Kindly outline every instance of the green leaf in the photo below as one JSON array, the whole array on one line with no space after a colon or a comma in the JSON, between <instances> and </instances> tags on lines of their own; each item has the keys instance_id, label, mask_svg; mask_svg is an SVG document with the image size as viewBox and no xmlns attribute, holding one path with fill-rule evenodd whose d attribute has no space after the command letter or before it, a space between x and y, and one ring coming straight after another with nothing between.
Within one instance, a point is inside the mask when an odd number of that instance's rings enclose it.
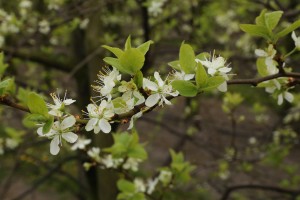
<instances>
[{"instance_id":1,"label":"green leaf","mask_svg":"<svg viewBox=\"0 0 300 200\"><path fill-rule=\"evenodd\" d=\"M14 94L15 92L15 85L14 78L9 78L1 82L0 83L0 95L9 94Z\"/></svg>"},{"instance_id":2,"label":"green leaf","mask_svg":"<svg viewBox=\"0 0 300 200\"><path fill-rule=\"evenodd\" d=\"M138 50L145 55L148 51L150 47L150 45L154 43L154 42L150 40L151 41L148 41L144 43L137 47Z\"/></svg>"},{"instance_id":3,"label":"green leaf","mask_svg":"<svg viewBox=\"0 0 300 200\"><path fill-rule=\"evenodd\" d=\"M195 78L197 87L200 88L206 86L208 80L208 76L205 69L201 63L197 63L196 68L196 76Z\"/></svg>"},{"instance_id":4,"label":"green leaf","mask_svg":"<svg viewBox=\"0 0 300 200\"><path fill-rule=\"evenodd\" d=\"M281 31L275 35L275 40L279 40L278 39L285 36L290 33L296 29L300 27L300 19L298 20L286 28Z\"/></svg>"},{"instance_id":5,"label":"green leaf","mask_svg":"<svg viewBox=\"0 0 300 200\"><path fill-rule=\"evenodd\" d=\"M6 70L8 66L8 65L4 63L4 56L3 52L0 52L0 79L2 77Z\"/></svg>"},{"instance_id":6,"label":"green leaf","mask_svg":"<svg viewBox=\"0 0 300 200\"><path fill-rule=\"evenodd\" d=\"M210 55L208 52L203 52L199 54L196 56L196 60L197 59L204 61L211 56Z\"/></svg>"},{"instance_id":7,"label":"green leaf","mask_svg":"<svg viewBox=\"0 0 300 200\"><path fill-rule=\"evenodd\" d=\"M122 192L129 193L134 193L135 191L135 185L131 182L124 179L120 179L119 181L118 179L117 185L118 189Z\"/></svg>"},{"instance_id":8,"label":"green leaf","mask_svg":"<svg viewBox=\"0 0 300 200\"><path fill-rule=\"evenodd\" d=\"M120 63L119 59L111 57L105 57L103 60L110 65L114 67L119 70L119 71L123 73L128 73L126 74L130 73L130 72L123 68Z\"/></svg>"},{"instance_id":9,"label":"green leaf","mask_svg":"<svg viewBox=\"0 0 300 200\"><path fill-rule=\"evenodd\" d=\"M11 79L10 78L5 80L1 82L0 83L0 89L3 88L5 88L9 86Z\"/></svg>"},{"instance_id":10,"label":"green leaf","mask_svg":"<svg viewBox=\"0 0 300 200\"><path fill-rule=\"evenodd\" d=\"M128 153L127 151L129 157L134 158L140 159L144 160L147 159L148 156L146 150L145 152L145 148L141 145L135 145L131 148L129 148Z\"/></svg>"},{"instance_id":11,"label":"green leaf","mask_svg":"<svg viewBox=\"0 0 300 200\"><path fill-rule=\"evenodd\" d=\"M205 87L201 87L200 90L201 91L208 91L212 90L216 88L225 81L224 77L220 76L216 76L212 77L208 78L208 79L207 83Z\"/></svg>"},{"instance_id":12,"label":"green leaf","mask_svg":"<svg viewBox=\"0 0 300 200\"><path fill-rule=\"evenodd\" d=\"M266 64L265 65L265 60L267 59L263 58L258 58L256 62L256 64L258 72L261 76L265 76L269 75Z\"/></svg>"},{"instance_id":13,"label":"green leaf","mask_svg":"<svg viewBox=\"0 0 300 200\"><path fill-rule=\"evenodd\" d=\"M118 58L124 53L120 48L112 47L106 45L102 45L102 47L110 51Z\"/></svg>"},{"instance_id":14,"label":"green leaf","mask_svg":"<svg viewBox=\"0 0 300 200\"><path fill-rule=\"evenodd\" d=\"M40 114L45 116L48 117L48 110L46 104L44 100L41 96L34 92L31 92L28 97L29 99L27 105L29 109L32 114Z\"/></svg>"},{"instance_id":15,"label":"green leaf","mask_svg":"<svg viewBox=\"0 0 300 200\"><path fill-rule=\"evenodd\" d=\"M126 41L125 46L125 51L131 49L131 36L129 35Z\"/></svg>"},{"instance_id":16,"label":"green leaf","mask_svg":"<svg viewBox=\"0 0 300 200\"><path fill-rule=\"evenodd\" d=\"M29 121L31 121L35 123L44 123L49 119L45 116L40 114L30 114L26 116L26 120Z\"/></svg>"},{"instance_id":17,"label":"green leaf","mask_svg":"<svg viewBox=\"0 0 300 200\"><path fill-rule=\"evenodd\" d=\"M265 26L249 24L240 24L240 26L241 30L242 30L247 33L251 35L256 36L262 37L266 39L270 39L269 33L267 28Z\"/></svg>"},{"instance_id":18,"label":"green leaf","mask_svg":"<svg viewBox=\"0 0 300 200\"><path fill-rule=\"evenodd\" d=\"M45 125L44 125L42 130L44 134L48 133L52 127L54 122L54 117L53 116L49 116L51 117L46 121Z\"/></svg>"},{"instance_id":19,"label":"green leaf","mask_svg":"<svg viewBox=\"0 0 300 200\"><path fill-rule=\"evenodd\" d=\"M198 91L197 87L192 83L188 81L180 80L176 80L172 82L172 85L175 90L179 90L177 91L181 94L180 95L188 97L193 97L197 95Z\"/></svg>"},{"instance_id":20,"label":"green leaf","mask_svg":"<svg viewBox=\"0 0 300 200\"><path fill-rule=\"evenodd\" d=\"M256 17L255 21L257 25L264 26L266 26L265 15L267 11L266 9L263 9L258 17Z\"/></svg>"},{"instance_id":21,"label":"green leaf","mask_svg":"<svg viewBox=\"0 0 300 200\"><path fill-rule=\"evenodd\" d=\"M181 68L179 60L174 61L170 62L169 61L168 65L173 68L177 70L181 70Z\"/></svg>"},{"instance_id":22,"label":"green leaf","mask_svg":"<svg viewBox=\"0 0 300 200\"><path fill-rule=\"evenodd\" d=\"M283 12L281 11L273 11L275 12L266 13L265 16L265 20L267 28L271 31L276 27L282 16Z\"/></svg>"},{"instance_id":23,"label":"green leaf","mask_svg":"<svg viewBox=\"0 0 300 200\"><path fill-rule=\"evenodd\" d=\"M179 57L179 62L181 67L184 72L188 74L189 73L193 73L195 69L195 64L196 64L195 60L195 56L193 48L190 45L186 44L183 43L180 48Z\"/></svg>"},{"instance_id":24,"label":"green leaf","mask_svg":"<svg viewBox=\"0 0 300 200\"><path fill-rule=\"evenodd\" d=\"M138 71L134 76L134 82L137 86L139 88L143 87L143 73L140 71Z\"/></svg>"},{"instance_id":25,"label":"green leaf","mask_svg":"<svg viewBox=\"0 0 300 200\"><path fill-rule=\"evenodd\" d=\"M136 48L132 48L127 50L126 50L119 60L122 67L128 73L132 75L139 71L143 66L144 64L145 58L143 54L138 50Z\"/></svg>"}]
</instances>

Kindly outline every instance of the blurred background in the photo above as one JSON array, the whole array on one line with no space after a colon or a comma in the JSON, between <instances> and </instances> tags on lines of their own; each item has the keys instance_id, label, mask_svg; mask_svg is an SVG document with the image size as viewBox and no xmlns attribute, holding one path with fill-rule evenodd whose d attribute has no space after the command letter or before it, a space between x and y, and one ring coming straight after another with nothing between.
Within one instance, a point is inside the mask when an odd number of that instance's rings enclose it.
<instances>
[{"instance_id":1,"label":"blurred background","mask_svg":"<svg viewBox=\"0 0 300 200\"><path fill-rule=\"evenodd\" d=\"M143 72L149 75L158 70L162 74L166 74L172 70L166 63L178 59L179 46L184 41L192 45L197 53L214 51L227 58L237 78L252 78L256 76L256 71L254 49L267 47L266 42L243 33L239 28L239 23L252 23L263 9L284 11L281 28L299 19L300 13L300 5L298 0L113 0L0 0L0 49L5 53L5 60L9 65L7 76L15 77L16 86L11 89L18 100L25 99L29 91L37 91L50 101L49 93L59 91L62 95L66 89L69 97L76 99L76 103L72 108L72 113L80 115L94 94L90 86L94 81L99 70L105 65L102 59L111 54L100 46L104 44L123 48L126 38L130 35L135 46L149 40L155 41L147 55ZM142 142L147 142L146 148L150 158L141 166L141 173L150 174L155 173L155 169L170 163L169 148L183 152L189 162L197 166L191 182L177 189L177 196L164 199L239 200L300 200L300 162L299 137L300 101L299 89L294 89L295 99L293 104L277 105L277 101L262 89L243 85L229 87L229 92L225 94L218 92L200 95L190 99L180 97L173 101L173 106L158 108L138 120L137 127ZM0 126L0 200L33 199L41 200L56 199L96 199L107 200L116 199L116 174L111 171L94 168L87 172L82 167L82 157L80 152L73 152L64 147L59 156L50 156L49 151L49 141L38 137L34 127L23 120L24 113L1 105ZM112 144L111 135L86 133L87 138L93 138L93 145L103 148ZM279 49L283 52L294 48L294 41L289 36L281 41ZM300 59L299 54L294 54L287 64L299 72ZM115 125L115 130L125 130L127 125Z\"/></svg>"}]
</instances>

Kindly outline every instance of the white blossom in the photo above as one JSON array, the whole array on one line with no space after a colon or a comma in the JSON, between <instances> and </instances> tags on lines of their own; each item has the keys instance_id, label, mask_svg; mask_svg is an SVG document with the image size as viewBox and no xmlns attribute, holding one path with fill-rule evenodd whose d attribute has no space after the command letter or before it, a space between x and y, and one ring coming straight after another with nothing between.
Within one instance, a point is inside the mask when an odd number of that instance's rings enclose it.
<instances>
[{"instance_id":1,"label":"white blossom","mask_svg":"<svg viewBox=\"0 0 300 200\"><path fill-rule=\"evenodd\" d=\"M166 1L167 0L152 0L150 3L149 7L148 5L148 10L149 14L155 17L159 15L161 13L162 13L163 10L162 9L163 6Z\"/></svg>"},{"instance_id":2,"label":"white blossom","mask_svg":"<svg viewBox=\"0 0 300 200\"><path fill-rule=\"evenodd\" d=\"M79 149L83 150L83 148L84 150L86 146L91 143L91 139L87 139L83 138L79 137L81 138L78 138L77 142L74 144L73 145L71 148L71 150L74 150L72 151Z\"/></svg>"},{"instance_id":3,"label":"white blossom","mask_svg":"<svg viewBox=\"0 0 300 200\"><path fill-rule=\"evenodd\" d=\"M124 167L122 168L128 170L137 171L138 169L138 167L139 163L143 160L134 158L128 158L125 163L124 163L122 167Z\"/></svg>"},{"instance_id":4,"label":"white blossom","mask_svg":"<svg viewBox=\"0 0 300 200\"><path fill-rule=\"evenodd\" d=\"M25 9L31 8L32 4L32 2L28 0L23 0L19 3L19 7Z\"/></svg>"},{"instance_id":5,"label":"white blossom","mask_svg":"<svg viewBox=\"0 0 300 200\"><path fill-rule=\"evenodd\" d=\"M255 54L259 57L264 57L273 59L276 54L277 51L276 50L272 44L269 44L268 48L266 50L258 49L255 50Z\"/></svg>"},{"instance_id":6,"label":"white blossom","mask_svg":"<svg viewBox=\"0 0 300 200\"><path fill-rule=\"evenodd\" d=\"M151 180L153 179L148 179L147 184L147 189L146 193L148 194L152 194L155 189L156 186L159 180L158 178L154 178L156 179Z\"/></svg>"},{"instance_id":7,"label":"white blossom","mask_svg":"<svg viewBox=\"0 0 300 200\"><path fill-rule=\"evenodd\" d=\"M117 69L113 68L113 70L110 70L108 67L103 69L103 72L99 71L101 72L97 75L99 80L96 81L94 81L100 85L92 85L92 86L95 91L100 93L102 97L106 97L110 101L112 97L111 93L116 84L116 82L121 80L121 75Z\"/></svg>"},{"instance_id":8,"label":"white blossom","mask_svg":"<svg viewBox=\"0 0 300 200\"><path fill-rule=\"evenodd\" d=\"M111 126L109 122L110 118L114 116L114 112L111 110L113 109L112 105L105 100L103 100L102 102L101 100L100 106L98 106L94 104L89 104L87 107L88 112L89 120L85 127L86 131L89 131L94 130L94 134L95 132L96 134L100 132L100 130L105 133L109 133L111 130Z\"/></svg>"},{"instance_id":9,"label":"white blossom","mask_svg":"<svg viewBox=\"0 0 300 200\"><path fill-rule=\"evenodd\" d=\"M162 106L164 104L171 105L171 102L165 97L170 96L178 96L179 92L178 91L174 91L171 85L162 80L158 72L155 72L154 75L156 82L151 81L145 78L143 80L143 88L151 91L151 95L146 99L145 105L149 107L153 107L154 105L158 103L159 106Z\"/></svg>"},{"instance_id":10,"label":"white blossom","mask_svg":"<svg viewBox=\"0 0 300 200\"><path fill-rule=\"evenodd\" d=\"M80 29L86 29L87 25L88 27L89 22L89 18L86 18L82 20L79 25Z\"/></svg>"},{"instance_id":11,"label":"white blossom","mask_svg":"<svg viewBox=\"0 0 300 200\"><path fill-rule=\"evenodd\" d=\"M140 192L144 193L146 190L146 186L143 180L139 178L135 178L134 180L134 184L135 186L136 192Z\"/></svg>"},{"instance_id":12,"label":"white blossom","mask_svg":"<svg viewBox=\"0 0 300 200\"><path fill-rule=\"evenodd\" d=\"M294 100L294 96L289 92L288 93L287 89L282 88L281 83L276 79L268 81L265 83L267 84L265 88L266 92L270 93L271 94L275 94L277 97L277 104L280 105L282 104L284 99L288 101L288 102L292 102Z\"/></svg>"},{"instance_id":13,"label":"white blossom","mask_svg":"<svg viewBox=\"0 0 300 200\"><path fill-rule=\"evenodd\" d=\"M122 158L113 158L111 154L108 155L107 154L104 158L103 157L101 161L103 165L107 168L116 168L125 160Z\"/></svg>"},{"instance_id":14,"label":"white blossom","mask_svg":"<svg viewBox=\"0 0 300 200\"><path fill-rule=\"evenodd\" d=\"M43 20L41 21L40 21L38 25L39 25L39 29L38 29L40 33L44 34L48 34L50 31L50 25L48 21L47 20Z\"/></svg>"},{"instance_id":15,"label":"white blossom","mask_svg":"<svg viewBox=\"0 0 300 200\"><path fill-rule=\"evenodd\" d=\"M71 132L70 128L73 127L76 122L76 120L74 116L70 116L66 118L61 122L59 121L55 121L52 127L48 133L44 134L42 130L43 128L44 127L40 127L37 131L38 134L43 137L47 137L52 139L51 143L50 144L50 152L52 155L56 155L58 154L60 150L60 146L62 145L62 138L68 142L71 143L73 143L77 141L78 137L79 136L72 132Z\"/></svg>"},{"instance_id":16,"label":"white blossom","mask_svg":"<svg viewBox=\"0 0 300 200\"><path fill-rule=\"evenodd\" d=\"M170 78L172 81L177 80L183 80L187 81L193 79L195 75L193 74L187 74L183 71L178 71L174 70L174 71L170 76Z\"/></svg>"},{"instance_id":17,"label":"white blossom","mask_svg":"<svg viewBox=\"0 0 300 200\"><path fill-rule=\"evenodd\" d=\"M223 83L218 86L218 90L222 92L226 92L227 90L227 80L229 80L227 73L231 71L232 68L228 67L229 65L228 63L226 66L226 59L220 56L216 56L215 57L214 52L210 59L205 58L205 60L196 59L196 63L200 63L208 69L208 74L210 74L212 76L221 75L225 80Z\"/></svg>"},{"instance_id":18,"label":"white blossom","mask_svg":"<svg viewBox=\"0 0 300 200\"><path fill-rule=\"evenodd\" d=\"M51 110L50 109L49 114L54 115L52 116L62 117L64 113L65 106L66 106L70 105L76 101L77 100L70 99L66 99L66 91L65 94L64 99L60 99L59 95L57 95L54 93L52 93L50 94L54 102L54 104L47 104L47 105Z\"/></svg>"},{"instance_id":19,"label":"white blossom","mask_svg":"<svg viewBox=\"0 0 300 200\"><path fill-rule=\"evenodd\" d=\"M100 148L96 147L92 147L89 151L88 149L87 155L88 153L88 156L97 162L100 162L101 158L100 157Z\"/></svg>"},{"instance_id":20,"label":"white blossom","mask_svg":"<svg viewBox=\"0 0 300 200\"><path fill-rule=\"evenodd\" d=\"M163 170L161 170L159 175L158 178L161 182L165 184L170 182L172 177L172 173L171 171Z\"/></svg>"},{"instance_id":21,"label":"white blossom","mask_svg":"<svg viewBox=\"0 0 300 200\"><path fill-rule=\"evenodd\" d=\"M121 83L122 85L118 87L118 91L123 93L122 96L122 98L126 101L131 100L129 99L134 99L134 105L138 105L145 102L145 100L144 96L140 94L136 85L133 81L125 82L127 81L122 81Z\"/></svg>"},{"instance_id":22,"label":"white blossom","mask_svg":"<svg viewBox=\"0 0 300 200\"><path fill-rule=\"evenodd\" d=\"M5 141L6 147L10 149L15 149L19 144L19 142L18 141L11 138L6 138Z\"/></svg>"},{"instance_id":23,"label":"white blossom","mask_svg":"<svg viewBox=\"0 0 300 200\"><path fill-rule=\"evenodd\" d=\"M292 39L294 40L295 46L299 51L300 49L300 37L297 37L294 31L292 33Z\"/></svg>"},{"instance_id":24,"label":"white blossom","mask_svg":"<svg viewBox=\"0 0 300 200\"><path fill-rule=\"evenodd\" d=\"M137 113L132 116L130 122L128 129L128 130L132 129L134 125L134 121L142 116L143 112L141 111Z\"/></svg>"}]
</instances>

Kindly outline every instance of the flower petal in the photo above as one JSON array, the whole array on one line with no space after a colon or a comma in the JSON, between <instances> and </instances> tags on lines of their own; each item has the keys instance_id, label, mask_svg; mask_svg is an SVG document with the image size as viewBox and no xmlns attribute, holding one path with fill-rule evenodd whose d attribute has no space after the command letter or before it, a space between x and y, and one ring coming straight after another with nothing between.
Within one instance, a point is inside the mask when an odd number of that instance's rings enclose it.
<instances>
[{"instance_id":1,"label":"flower petal","mask_svg":"<svg viewBox=\"0 0 300 200\"><path fill-rule=\"evenodd\" d=\"M267 52L263 51L265 50L260 49L256 49L255 52L256 55L260 57L267 57L268 56Z\"/></svg>"},{"instance_id":2,"label":"flower petal","mask_svg":"<svg viewBox=\"0 0 300 200\"><path fill-rule=\"evenodd\" d=\"M287 101L291 103L294 99L293 93L292 95L291 93L286 91L285 93L284 91L284 97Z\"/></svg>"},{"instance_id":3,"label":"flower petal","mask_svg":"<svg viewBox=\"0 0 300 200\"><path fill-rule=\"evenodd\" d=\"M100 119L99 124L99 126L104 133L109 133L111 131L111 127L110 123L106 120L104 119Z\"/></svg>"},{"instance_id":4,"label":"flower petal","mask_svg":"<svg viewBox=\"0 0 300 200\"><path fill-rule=\"evenodd\" d=\"M93 130L95 126L98 121L98 119L96 118L91 118L88 122L86 126L85 125L85 130L88 131L89 131Z\"/></svg>"},{"instance_id":5,"label":"flower petal","mask_svg":"<svg viewBox=\"0 0 300 200\"><path fill-rule=\"evenodd\" d=\"M158 72L155 72L154 75L155 79L156 79L159 86L162 87L164 84L164 80L163 82Z\"/></svg>"},{"instance_id":6,"label":"flower petal","mask_svg":"<svg viewBox=\"0 0 300 200\"><path fill-rule=\"evenodd\" d=\"M74 134L76 133L70 132L66 132L68 133L63 133L62 136L67 142L72 143L76 142L77 138L78 140L78 135Z\"/></svg>"},{"instance_id":7,"label":"flower petal","mask_svg":"<svg viewBox=\"0 0 300 200\"><path fill-rule=\"evenodd\" d=\"M225 80L223 83L218 86L218 90L222 92L226 92L227 90L227 83Z\"/></svg>"},{"instance_id":8,"label":"flower petal","mask_svg":"<svg viewBox=\"0 0 300 200\"><path fill-rule=\"evenodd\" d=\"M71 99L68 99L64 100L65 105L69 105L77 101L72 99Z\"/></svg>"},{"instance_id":9,"label":"flower petal","mask_svg":"<svg viewBox=\"0 0 300 200\"><path fill-rule=\"evenodd\" d=\"M59 153L60 149L59 145L60 141L60 140L59 136L55 136L52 140L50 144L50 153L53 155L57 155Z\"/></svg>"},{"instance_id":10,"label":"flower petal","mask_svg":"<svg viewBox=\"0 0 300 200\"><path fill-rule=\"evenodd\" d=\"M74 115L70 116L64 119L61 124L60 126L61 130L64 130L73 126L76 122L76 120L74 116L72 116Z\"/></svg>"},{"instance_id":11,"label":"flower petal","mask_svg":"<svg viewBox=\"0 0 300 200\"><path fill-rule=\"evenodd\" d=\"M150 95L147 99L145 103L146 106L148 107L152 107L159 101L160 97L161 96L157 93Z\"/></svg>"},{"instance_id":12,"label":"flower petal","mask_svg":"<svg viewBox=\"0 0 300 200\"><path fill-rule=\"evenodd\" d=\"M157 91L158 89L158 85L155 83L145 78L143 80L143 88L147 88L153 91Z\"/></svg>"},{"instance_id":13,"label":"flower petal","mask_svg":"<svg viewBox=\"0 0 300 200\"><path fill-rule=\"evenodd\" d=\"M281 105L283 102L283 94L282 93L278 95L278 102L277 100L278 105Z\"/></svg>"}]
</instances>

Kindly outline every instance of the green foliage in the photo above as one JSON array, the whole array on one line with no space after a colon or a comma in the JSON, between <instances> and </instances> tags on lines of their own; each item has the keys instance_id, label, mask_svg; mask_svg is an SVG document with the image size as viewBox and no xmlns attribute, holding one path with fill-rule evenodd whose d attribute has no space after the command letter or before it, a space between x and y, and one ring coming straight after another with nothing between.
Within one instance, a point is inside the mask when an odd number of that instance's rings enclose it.
<instances>
[{"instance_id":1,"label":"green foliage","mask_svg":"<svg viewBox=\"0 0 300 200\"><path fill-rule=\"evenodd\" d=\"M258 58L256 62L257 69L260 76L265 76L269 75L269 73L267 67L265 63L266 58Z\"/></svg>"},{"instance_id":2,"label":"green foliage","mask_svg":"<svg viewBox=\"0 0 300 200\"><path fill-rule=\"evenodd\" d=\"M186 73L194 73L195 69L196 62L195 61L195 56L193 48L190 45L186 44L183 43L180 48L179 57L179 62L182 70Z\"/></svg>"},{"instance_id":3,"label":"green foliage","mask_svg":"<svg viewBox=\"0 0 300 200\"><path fill-rule=\"evenodd\" d=\"M300 27L300 20L298 20L296 21L289 26L284 29L276 34L275 39L276 41L280 38L285 36L290 33L296 29Z\"/></svg>"},{"instance_id":4,"label":"green foliage","mask_svg":"<svg viewBox=\"0 0 300 200\"><path fill-rule=\"evenodd\" d=\"M108 45L103 45L104 48L112 52L117 58L109 57L104 58L103 60L110 65L116 68L123 73L134 75L139 72L142 68L144 64L145 60L145 55L148 51L150 46L153 42L152 41L148 41L142 44L138 47L136 48L132 48L131 43L131 37L129 36L126 41L124 51L119 48L107 46Z\"/></svg>"},{"instance_id":5,"label":"green foliage","mask_svg":"<svg viewBox=\"0 0 300 200\"><path fill-rule=\"evenodd\" d=\"M188 81L180 80L176 80L172 82L172 87L180 93L180 95L188 97L193 97L197 95L198 91L197 87L192 83Z\"/></svg>"},{"instance_id":6,"label":"green foliage","mask_svg":"<svg viewBox=\"0 0 300 200\"><path fill-rule=\"evenodd\" d=\"M134 76L134 82L138 88L141 88L143 85L143 73L140 71L138 71Z\"/></svg>"},{"instance_id":7,"label":"green foliage","mask_svg":"<svg viewBox=\"0 0 300 200\"><path fill-rule=\"evenodd\" d=\"M6 80L0 82L0 96L7 94L14 94L15 92L15 87L16 87L15 85L14 78L9 78L5 79Z\"/></svg>"},{"instance_id":8,"label":"green foliage","mask_svg":"<svg viewBox=\"0 0 300 200\"><path fill-rule=\"evenodd\" d=\"M200 90L198 91L210 91L217 88L217 87L225 81L224 77L220 76L216 76L212 77L209 77L207 80L206 85L204 85L198 89Z\"/></svg>"},{"instance_id":9,"label":"green foliage","mask_svg":"<svg viewBox=\"0 0 300 200\"><path fill-rule=\"evenodd\" d=\"M28 100L27 105L29 109L32 114L39 114L43 116L47 117L49 116L48 111L46 104L44 100L41 96L34 92L31 92L28 97L29 101Z\"/></svg>"},{"instance_id":10,"label":"green foliage","mask_svg":"<svg viewBox=\"0 0 300 200\"><path fill-rule=\"evenodd\" d=\"M124 158L128 157L135 158L143 160L147 159L147 153L145 150L144 145L140 144L138 135L135 131L131 134L125 132L123 133L118 133L113 135L114 143L110 148L106 148L105 151L110 153L116 158Z\"/></svg>"},{"instance_id":11,"label":"green foliage","mask_svg":"<svg viewBox=\"0 0 300 200\"><path fill-rule=\"evenodd\" d=\"M205 88L207 84L208 80L208 76L206 72L206 71L201 63L197 63L196 74L195 78L197 87L200 89L201 88Z\"/></svg>"},{"instance_id":12,"label":"green foliage","mask_svg":"<svg viewBox=\"0 0 300 200\"><path fill-rule=\"evenodd\" d=\"M179 60L177 60L175 61L169 62L168 65L176 70L181 70L181 68Z\"/></svg>"},{"instance_id":13,"label":"green foliage","mask_svg":"<svg viewBox=\"0 0 300 200\"><path fill-rule=\"evenodd\" d=\"M222 107L225 113L229 113L235 110L244 100L244 98L238 93L233 93L227 92L224 97L223 102L223 103Z\"/></svg>"},{"instance_id":14,"label":"green foliage","mask_svg":"<svg viewBox=\"0 0 300 200\"><path fill-rule=\"evenodd\" d=\"M0 52L0 81L2 77L6 70L8 66L8 65L4 63L4 56L3 52Z\"/></svg>"},{"instance_id":15,"label":"green foliage","mask_svg":"<svg viewBox=\"0 0 300 200\"><path fill-rule=\"evenodd\" d=\"M124 179L120 179L117 183L117 188L122 192L118 194L117 199L120 200L145 200L145 197L143 193L139 192L137 192L135 187L134 183L131 182Z\"/></svg>"},{"instance_id":16,"label":"green foliage","mask_svg":"<svg viewBox=\"0 0 300 200\"><path fill-rule=\"evenodd\" d=\"M171 171L173 172L174 176L174 181L179 183L188 182L191 178L190 174L196 167L192 165L184 160L184 157L182 152L176 153L175 151L171 150L170 151L170 152L172 160L170 167L171 167Z\"/></svg>"}]
</instances>

